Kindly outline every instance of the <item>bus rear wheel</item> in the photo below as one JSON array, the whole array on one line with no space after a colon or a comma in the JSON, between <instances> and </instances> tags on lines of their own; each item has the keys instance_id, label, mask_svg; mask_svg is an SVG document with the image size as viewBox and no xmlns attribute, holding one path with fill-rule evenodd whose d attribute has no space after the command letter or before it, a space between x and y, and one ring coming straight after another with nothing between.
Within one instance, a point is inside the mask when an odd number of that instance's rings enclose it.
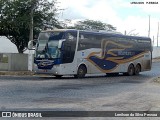
<instances>
[{"instance_id":1,"label":"bus rear wheel","mask_svg":"<svg viewBox=\"0 0 160 120\"><path fill-rule=\"evenodd\" d=\"M84 78L86 73L87 73L87 70L85 66L84 65L80 65L82 66L79 66L77 73L78 74L74 76L77 78Z\"/></svg>"},{"instance_id":2,"label":"bus rear wheel","mask_svg":"<svg viewBox=\"0 0 160 120\"><path fill-rule=\"evenodd\" d=\"M139 75L139 74L141 70L141 67L138 63L135 68L135 75Z\"/></svg>"},{"instance_id":3,"label":"bus rear wheel","mask_svg":"<svg viewBox=\"0 0 160 120\"><path fill-rule=\"evenodd\" d=\"M135 71L135 69L133 65L134 64L130 64L128 68L128 70L127 75L131 76L134 75Z\"/></svg>"}]
</instances>

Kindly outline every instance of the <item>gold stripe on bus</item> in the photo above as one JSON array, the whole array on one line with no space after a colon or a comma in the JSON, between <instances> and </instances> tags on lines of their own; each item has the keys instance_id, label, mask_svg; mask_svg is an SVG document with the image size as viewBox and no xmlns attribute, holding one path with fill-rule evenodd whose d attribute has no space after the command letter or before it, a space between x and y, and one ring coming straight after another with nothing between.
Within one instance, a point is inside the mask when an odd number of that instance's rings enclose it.
<instances>
[{"instance_id":1,"label":"gold stripe on bus","mask_svg":"<svg viewBox=\"0 0 160 120\"><path fill-rule=\"evenodd\" d=\"M115 59L117 57L113 58L115 57L111 57L106 59L107 60L114 62L118 64L126 63L132 61L136 59L138 59L142 57L144 57L145 53L146 53L148 52L144 52L142 53L137 55L130 58L126 59L119 60Z\"/></svg>"}]
</instances>

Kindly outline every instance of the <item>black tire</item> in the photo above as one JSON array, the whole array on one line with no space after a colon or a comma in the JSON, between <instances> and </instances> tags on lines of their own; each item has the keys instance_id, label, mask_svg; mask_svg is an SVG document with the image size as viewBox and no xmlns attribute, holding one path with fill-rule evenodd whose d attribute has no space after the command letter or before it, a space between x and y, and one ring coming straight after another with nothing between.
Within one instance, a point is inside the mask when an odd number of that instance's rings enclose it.
<instances>
[{"instance_id":1,"label":"black tire","mask_svg":"<svg viewBox=\"0 0 160 120\"><path fill-rule=\"evenodd\" d=\"M133 65L131 65L133 64L129 65L127 73L128 76L131 76L135 74L135 69Z\"/></svg>"},{"instance_id":2,"label":"black tire","mask_svg":"<svg viewBox=\"0 0 160 120\"><path fill-rule=\"evenodd\" d=\"M135 75L139 75L139 74L141 71L141 67L138 63L135 68Z\"/></svg>"},{"instance_id":3,"label":"black tire","mask_svg":"<svg viewBox=\"0 0 160 120\"><path fill-rule=\"evenodd\" d=\"M55 75L56 78L59 79L64 75Z\"/></svg>"},{"instance_id":4,"label":"black tire","mask_svg":"<svg viewBox=\"0 0 160 120\"><path fill-rule=\"evenodd\" d=\"M77 78L84 78L86 73L87 73L87 70L85 66L81 65L82 66L79 66L77 73L78 74L74 76Z\"/></svg>"}]
</instances>

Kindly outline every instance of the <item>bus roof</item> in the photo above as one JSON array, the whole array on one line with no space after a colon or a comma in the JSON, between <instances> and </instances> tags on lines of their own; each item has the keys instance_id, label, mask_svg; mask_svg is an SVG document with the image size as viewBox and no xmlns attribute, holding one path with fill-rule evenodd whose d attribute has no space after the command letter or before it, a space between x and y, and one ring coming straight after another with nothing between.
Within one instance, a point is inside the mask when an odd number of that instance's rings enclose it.
<instances>
[{"instance_id":1,"label":"bus roof","mask_svg":"<svg viewBox=\"0 0 160 120\"><path fill-rule=\"evenodd\" d=\"M81 31L79 32L88 34L99 35L103 35L117 37L129 38L136 39L145 39L152 40L148 37L140 36L132 36L121 34L123 33L108 31L100 31L102 30L98 31L94 31L84 30L68 29L56 29L52 30L46 30L41 32L52 32L56 31L63 32L72 32Z\"/></svg>"},{"instance_id":2,"label":"bus roof","mask_svg":"<svg viewBox=\"0 0 160 120\"><path fill-rule=\"evenodd\" d=\"M61 32L65 31L63 32L68 31L78 31L75 29L55 29L51 30L44 30L40 32L48 32L61 31L59 32L63 31Z\"/></svg>"}]
</instances>

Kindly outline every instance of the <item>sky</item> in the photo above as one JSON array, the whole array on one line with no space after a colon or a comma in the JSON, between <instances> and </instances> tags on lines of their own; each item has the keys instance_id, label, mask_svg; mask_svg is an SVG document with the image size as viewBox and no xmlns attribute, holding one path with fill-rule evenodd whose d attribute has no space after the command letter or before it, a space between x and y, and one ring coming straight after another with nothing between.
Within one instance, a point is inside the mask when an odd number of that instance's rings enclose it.
<instances>
[{"instance_id":1,"label":"sky","mask_svg":"<svg viewBox=\"0 0 160 120\"><path fill-rule=\"evenodd\" d=\"M160 0L57 0L58 3L57 6L60 9L59 14L57 17L59 20L63 20L68 19L73 21L86 20L84 19L97 20L102 21L102 22L110 24L117 28L117 31L123 33L126 31L127 34L138 34L138 36L148 36L149 24L149 15L150 17L150 37L153 41L153 35L154 37L154 43L155 47L157 44L157 40L158 22L160 22ZM16 46L10 42L10 41L3 37L0 37L0 42L4 44L0 44L0 53L5 51L6 52L17 52ZM160 37L158 43L160 47ZM149 2L153 2L150 5ZM140 4L135 4L137 3L142 3Z\"/></svg>"},{"instance_id":2,"label":"sky","mask_svg":"<svg viewBox=\"0 0 160 120\"><path fill-rule=\"evenodd\" d=\"M117 28L117 31L123 33L126 31L127 34L136 34L140 36L148 36L149 26L149 15L150 17L150 36L153 40L153 35L154 37L154 45L157 45L158 22L160 22L160 0L58 0L60 9L63 9L59 15L59 19L69 19L74 21L79 20L91 19L92 20L98 20L112 25ZM135 4L135 2L139 2L142 4ZM153 2L150 5L149 2ZM159 44L160 46L160 41Z\"/></svg>"}]
</instances>

